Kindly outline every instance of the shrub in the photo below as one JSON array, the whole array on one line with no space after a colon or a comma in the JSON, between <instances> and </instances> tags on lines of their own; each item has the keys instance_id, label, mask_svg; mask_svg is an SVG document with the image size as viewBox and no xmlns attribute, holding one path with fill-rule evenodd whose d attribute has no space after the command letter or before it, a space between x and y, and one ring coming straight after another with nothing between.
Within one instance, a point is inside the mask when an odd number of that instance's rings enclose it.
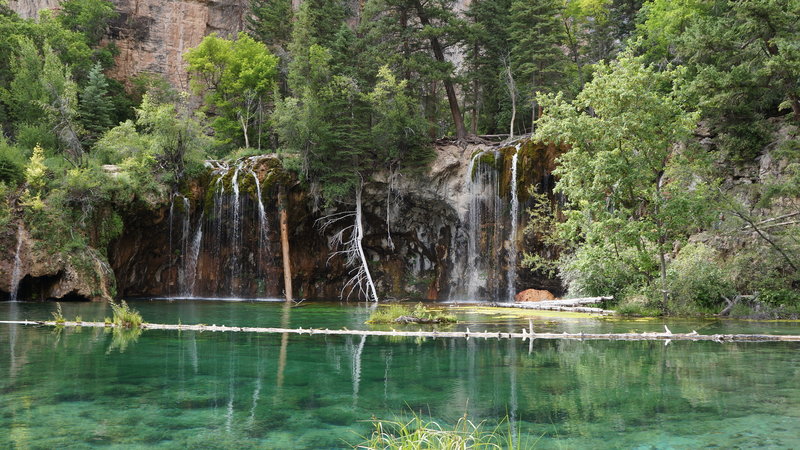
<instances>
[{"instance_id":1,"label":"shrub","mask_svg":"<svg viewBox=\"0 0 800 450\"><path fill-rule=\"evenodd\" d=\"M652 273L655 267L655 261L641 261L640 256L630 249L621 249L607 248L601 245L585 245L578 248L574 254L564 257L559 264L559 274L568 288L569 294L575 296L613 296L620 299L622 293L631 286L644 286L647 282L646 274Z\"/></svg>"},{"instance_id":2,"label":"shrub","mask_svg":"<svg viewBox=\"0 0 800 450\"><path fill-rule=\"evenodd\" d=\"M113 322L115 327L130 328L139 328L143 322L142 317L139 312L129 307L129 305L123 300L118 304L113 301L109 302L113 313Z\"/></svg>"},{"instance_id":3,"label":"shrub","mask_svg":"<svg viewBox=\"0 0 800 450\"><path fill-rule=\"evenodd\" d=\"M14 186L18 185L24 178L24 168L27 161L27 156L20 148L7 144L5 140L0 136L0 181L8 184Z\"/></svg>"},{"instance_id":4,"label":"shrub","mask_svg":"<svg viewBox=\"0 0 800 450\"><path fill-rule=\"evenodd\" d=\"M51 313L56 324L62 324L65 322L65 318L64 318L62 309L61 305L58 301L56 304L56 311L52 312Z\"/></svg>"},{"instance_id":5,"label":"shrub","mask_svg":"<svg viewBox=\"0 0 800 450\"><path fill-rule=\"evenodd\" d=\"M696 306L704 309L717 308L722 304L725 297L731 297L735 292L734 286L723 269L721 259L716 251L702 243L690 243L682 249L668 267L667 274L672 301L677 307L684 306Z\"/></svg>"}]
</instances>

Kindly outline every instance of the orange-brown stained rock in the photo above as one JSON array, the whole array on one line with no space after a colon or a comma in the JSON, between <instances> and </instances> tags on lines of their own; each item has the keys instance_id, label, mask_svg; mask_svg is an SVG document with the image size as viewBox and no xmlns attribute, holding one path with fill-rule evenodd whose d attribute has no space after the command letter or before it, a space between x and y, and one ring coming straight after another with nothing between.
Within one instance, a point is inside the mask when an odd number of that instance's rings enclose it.
<instances>
[{"instance_id":1,"label":"orange-brown stained rock","mask_svg":"<svg viewBox=\"0 0 800 450\"><path fill-rule=\"evenodd\" d=\"M529 289L518 293L515 297L515 302L537 302L550 300L554 300L555 296L551 292L544 290Z\"/></svg>"}]
</instances>

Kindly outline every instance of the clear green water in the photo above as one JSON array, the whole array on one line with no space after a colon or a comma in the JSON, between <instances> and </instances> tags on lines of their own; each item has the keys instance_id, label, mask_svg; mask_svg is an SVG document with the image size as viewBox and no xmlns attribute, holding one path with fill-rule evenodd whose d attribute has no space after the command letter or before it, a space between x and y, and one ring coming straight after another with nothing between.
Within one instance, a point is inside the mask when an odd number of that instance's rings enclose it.
<instances>
[{"instance_id":1,"label":"clear green water","mask_svg":"<svg viewBox=\"0 0 800 450\"><path fill-rule=\"evenodd\" d=\"M800 345L791 343L723 344L704 342L593 342L436 339L403 339L145 331L135 342L122 343L102 329L55 329L0 325L0 448L52 448L93 446L239 448L317 448L348 447L370 431L370 417L393 418L410 410L421 411L441 422L453 422L464 412L490 426L508 413L525 441L540 448L593 448L800 447ZM303 326L363 328L369 311L364 307L314 303L285 313L281 305L268 303L184 302L134 302L149 322ZM664 322L557 318L536 318L535 328L543 330L646 331L663 329ZM798 333L797 323L713 321L670 321L671 331ZM529 318L460 314L465 322L457 326L492 329L519 329ZM0 319L47 319L53 304L0 304ZM64 315L70 319L79 313L84 320L99 320L111 313L101 304L64 304Z\"/></svg>"}]
</instances>

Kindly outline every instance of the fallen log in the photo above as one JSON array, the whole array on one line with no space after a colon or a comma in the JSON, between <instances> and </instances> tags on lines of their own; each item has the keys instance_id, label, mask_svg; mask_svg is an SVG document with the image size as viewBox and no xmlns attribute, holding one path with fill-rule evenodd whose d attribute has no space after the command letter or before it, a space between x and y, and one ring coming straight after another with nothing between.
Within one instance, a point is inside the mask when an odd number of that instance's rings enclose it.
<instances>
[{"instance_id":1,"label":"fallen log","mask_svg":"<svg viewBox=\"0 0 800 450\"><path fill-rule=\"evenodd\" d=\"M665 332L621 333L537 333L523 328L521 332L485 331L481 332L463 331L393 331L334 329L318 329L259 327L242 327L207 325L160 324L144 323L140 328L155 330L214 332L235 332L285 334L373 336L395 336L433 338L459 338L512 339L533 340L537 339L550 340L611 340L634 341L698 341L731 342L800 342L800 335L740 334L716 334L706 335L695 332L687 333L673 333L665 328ZM114 325L101 322L67 322L57 323L53 321L0 321L0 324L60 327L77 327L114 328Z\"/></svg>"}]
</instances>

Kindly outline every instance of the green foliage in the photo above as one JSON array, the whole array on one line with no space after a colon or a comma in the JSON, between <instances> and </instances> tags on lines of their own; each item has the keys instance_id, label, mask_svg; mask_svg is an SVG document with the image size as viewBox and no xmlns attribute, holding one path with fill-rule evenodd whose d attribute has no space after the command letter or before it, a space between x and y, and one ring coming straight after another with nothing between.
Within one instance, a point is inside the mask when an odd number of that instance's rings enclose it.
<instances>
[{"instance_id":1,"label":"green foliage","mask_svg":"<svg viewBox=\"0 0 800 450\"><path fill-rule=\"evenodd\" d=\"M373 419L372 424L374 429L371 435L358 444L356 448L375 449L460 449L474 448L506 449L532 448L535 444L521 440L519 435L514 434L507 416L493 429L488 429L484 422L474 423L465 415L459 418L452 427L446 427L431 419L424 419L421 415L414 412L411 418L402 418L395 420L383 420ZM499 430L503 423L509 423L507 431Z\"/></svg>"},{"instance_id":2,"label":"green foliage","mask_svg":"<svg viewBox=\"0 0 800 450\"><path fill-rule=\"evenodd\" d=\"M18 147L8 144L6 140L0 137L0 182L10 186L15 186L24 180L24 168L27 161L25 153Z\"/></svg>"},{"instance_id":3,"label":"green foliage","mask_svg":"<svg viewBox=\"0 0 800 450\"><path fill-rule=\"evenodd\" d=\"M386 65L378 71L378 79L372 92L366 95L371 108L373 124L371 130L373 146L385 167L405 167L414 168L423 166L433 159L432 149L425 134L426 122L414 100L407 93L407 80L399 81Z\"/></svg>"},{"instance_id":4,"label":"green foliage","mask_svg":"<svg viewBox=\"0 0 800 450\"><path fill-rule=\"evenodd\" d=\"M538 123L536 139L564 144L572 149L561 157L556 173L561 178L556 189L567 196L566 222L559 227L564 240L580 247L570 267L605 266L620 267L647 280L657 277L660 258L663 292L667 294L664 260L674 241L684 239L693 231L702 229L711 218L709 212L710 186L693 178L696 172L686 172L687 167L702 167L704 159L688 147L678 153L675 145L687 139L698 117L685 111L672 92L671 84L676 74L670 71L658 72L643 66L641 60L629 55L624 55L614 62L599 65L596 76L571 103L564 101L561 95L540 97L546 113Z\"/></svg>"},{"instance_id":5,"label":"green foliage","mask_svg":"<svg viewBox=\"0 0 800 450\"><path fill-rule=\"evenodd\" d=\"M51 313L55 323L58 324L62 324L66 321L65 320L60 302L56 302L56 311L52 312Z\"/></svg>"},{"instance_id":6,"label":"green foliage","mask_svg":"<svg viewBox=\"0 0 800 450\"><path fill-rule=\"evenodd\" d=\"M766 118L791 110L796 120L800 118L800 55L797 50L796 24L800 18L800 6L793 0L747 1L743 2L719 1L706 2L690 1L672 2L656 0L647 3L643 9L639 46L650 60L682 62L688 67L684 94L700 107L713 133L720 135L716 142L727 158L737 161L751 160L765 144L769 135Z\"/></svg>"},{"instance_id":7,"label":"green foliage","mask_svg":"<svg viewBox=\"0 0 800 450\"><path fill-rule=\"evenodd\" d=\"M250 8L253 14L246 19L249 31L253 38L268 45L272 48L285 48L291 36L293 10L292 9L292 0L250 0Z\"/></svg>"},{"instance_id":8,"label":"green foliage","mask_svg":"<svg viewBox=\"0 0 800 450\"><path fill-rule=\"evenodd\" d=\"M721 256L711 248L701 243L691 243L682 248L668 268L667 275L672 296L672 304L695 305L701 308L706 308L716 313L725 298L735 295L735 289L727 274L723 269Z\"/></svg>"},{"instance_id":9,"label":"green foliage","mask_svg":"<svg viewBox=\"0 0 800 450\"><path fill-rule=\"evenodd\" d=\"M277 78L278 58L272 55L264 44L241 32L235 41L226 40L213 34L207 37L195 48L188 51L185 56L192 79L192 85L195 92L205 94L206 105L215 116L213 124L214 129L221 138L250 148L251 138L255 138L260 149L262 136L264 132L263 125L268 115L267 107Z\"/></svg>"},{"instance_id":10,"label":"green foliage","mask_svg":"<svg viewBox=\"0 0 800 450\"><path fill-rule=\"evenodd\" d=\"M31 195L37 195L41 194L47 184L46 175L47 168L44 164L44 151L41 147L37 146L33 150L29 163L25 170L25 180L28 186L29 193L32 189Z\"/></svg>"},{"instance_id":11,"label":"green foliage","mask_svg":"<svg viewBox=\"0 0 800 450\"><path fill-rule=\"evenodd\" d=\"M425 323L455 323L456 319L454 315L447 314L440 310L426 308L422 303L418 303L414 308L406 305L398 304L393 304L376 309L371 315L366 323L373 324L400 323L414 322Z\"/></svg>"},{"instance_id":12,"label":"green foliage","mask_svg":"<svg viewBox=\"0 0 800 450\"><path fill-rule=\"evenodd\" d=\"M132 308L122 299L119 304L113 301L109 302L113 315L113 322L116 328L140 328L143 322L140 313Z\"/></svg>"},{"instance_id":13,"label":"green foliage","mask_svg":"<svg viewBox=\"0 0 800 450\"><path fill-rule=\"evenodd\" d=\"M515 77L520 85L520 89L528 100L532 102L537 91L546 92L557 92L562 85L568 59L560 47L566 38L560 16L562 12L563 2L556 0L531 1L521 0L514 0L511 5L510 20L510 38L512 42L510 60Z\"/></svg>"},{"instance_id":14,"label":"green foliage","mask_svg":"<svg viewBox=\"0 0 800 450\"><path fill-rule=\"evenodd\" d=\"M63 27L78 33L86 38L88 46L96 46L105 35L109 22L119 16L115 11L113 3L105 0L67 0L59 4L60 12L56 17Z\"/></svg>"},{"instance_id":15,"label":"green foliage","mask_svg":"<svg viewBox=\"0 0 800 450\"><path fill-rule=\"evenodd\" d=\"M79 113L81 124L88 134L87 139L92 142L101 136L101 134L112 126L112 118L114 114L114 106L110 97L108 97L108 83L104 75L101 70L101 66L97 63L89 73L87 83L83 88L80 96Z\"/></svg>"}]
</instances>

